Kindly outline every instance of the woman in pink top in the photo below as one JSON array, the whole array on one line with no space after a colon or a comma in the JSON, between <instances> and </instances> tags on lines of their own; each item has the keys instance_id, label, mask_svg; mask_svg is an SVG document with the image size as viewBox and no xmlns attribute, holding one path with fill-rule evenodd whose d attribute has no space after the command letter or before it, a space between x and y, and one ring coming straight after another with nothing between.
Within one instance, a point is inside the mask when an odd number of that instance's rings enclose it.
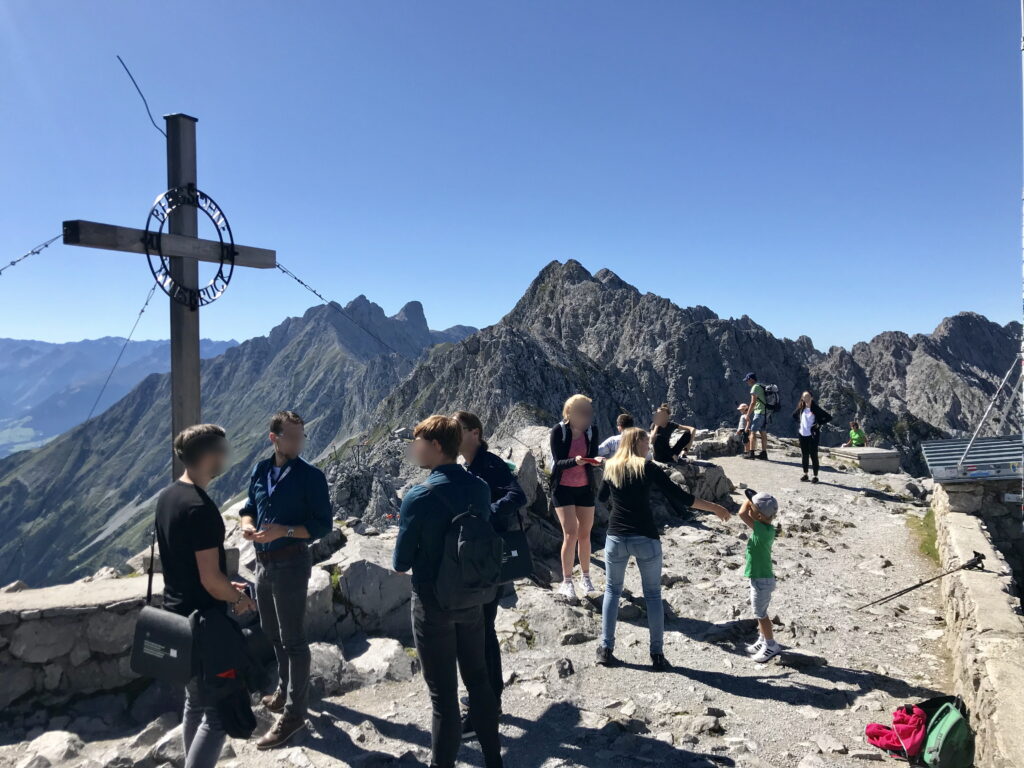
<instances>
[{"instance_id":1,"label":"woman in pink top","mask_svg":"<svg viewBox=\"0 0 1024 768\"><path fill-rule=\"evenodd\" d=\"M561 557L563 577L560 593L569 598L576 597L572 577L577 550L582 571L581 586L585 593L595 591L589 572L591 549L590 536L594 521L595 499L592 483L592 468L604 461L598 455L599 441L597 431L593 424L593 409L591 399L580 393L568 398L563 407L563 420L553 427L550 434L552 465L551 487L553 504L563 530Z\"/></svg>"}]
</instances>

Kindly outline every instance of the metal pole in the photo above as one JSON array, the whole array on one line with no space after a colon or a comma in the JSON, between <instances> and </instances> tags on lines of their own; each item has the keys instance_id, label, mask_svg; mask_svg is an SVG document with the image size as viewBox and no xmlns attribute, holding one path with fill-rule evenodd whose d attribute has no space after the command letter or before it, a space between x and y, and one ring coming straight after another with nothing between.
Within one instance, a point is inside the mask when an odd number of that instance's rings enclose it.
<instances>
[{"instance_id":1,"label":"metal pole","mask_svg":"<svg viewBox=\"0 0 1024 768\"><path fill-rule=\"evenodd\" d=\"M1021 0L1020 6L1021 10L1021 64L1022 110L1021 114L1022 142L1022 207L1021 228L1022 239L1021 244L1022 252L1022 319L1024 319L1024 0ZM1024 530L1024 467L1022 467L1021 486L1021 525ZM1024 388L1022 388L1021 399L1022 455L1024 457ZM1022 366L1022 380L1024 380L1024 333L1022 333L1019 361Z\"/></svg>"},{"instance_id":2,"label":"metal pole","mask_svg":"<svg viewBox=\"0 0 1024 768\"><path fill-rule=\"evenodd\" d=\"M985 423L1000 393L1010 377L1018 365L1019 355L1017 360L1016 358L1006 373L991 400L957 465L958 469L963 464L969 452Z\"/></svg>"},{"instance_id":3,"label":"metal pole","mask_svg":"<svg viewBox=\"0 0 1024 768\"><path fill-rule=\"evenodd\" d=\"M185 428L200 422L201 414L200 388L199 310L170 298L171 406L171 426L172 438ZM168 188L183 187L197 184L196 131L196 118L181 114L165 115L167 131L167 168ZM168 228L168 233L192 237L198 237L198 212L195 206L182 205L171 213ZM176 282L185 287L198 288L198 264L197 259L173 256L170 260L170 273ZM183 468L178 460L173 458L172 480L180 476Z\"/></svg>"}]
</instances>

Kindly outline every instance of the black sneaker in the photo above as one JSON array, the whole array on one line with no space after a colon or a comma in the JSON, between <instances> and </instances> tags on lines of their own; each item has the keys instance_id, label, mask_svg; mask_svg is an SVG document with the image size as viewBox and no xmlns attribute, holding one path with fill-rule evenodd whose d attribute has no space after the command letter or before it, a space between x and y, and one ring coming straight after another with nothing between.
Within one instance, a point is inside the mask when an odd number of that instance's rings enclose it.
<instances>
[{"instance_id":1,"label":"black sneaker","mask_svg":"<svg viewBox=\"0 0 1024 768\"><path fill-rule=\"evenodd\" d=\"M742 458L748 460L752 460L756 458L754 453L752 452L746 452L748 453L744 453Z\"/></svg>"},{"instance_id":2,"label":"black sneaker","mask_svg":"<svg viewBox=\"0 0 1024 768\"><path fill-rule=\"evenodd\" d=\"M618 659L614 657L613 652L608 648L604 646L598 646L596 652L597 664L603 666L610 667L618 664Z\"/></svg>"},{"instance_id":3,"label":"black sneaker","mask_svg":"<svg viewBox=\"0 0 1024 768\"><path fill-rule=\"evenodd\" d=\"M663 653L651 653L651 661L653 670L659 672L672 670L672 665L667 660Z\"/></svg>"},{"instance_id":4,"label":"black sneaker","mask_svg":"<svg viewBox=\"0 0 1024 768\"><path fill-rule=\"evenodd\" d=\"M814 476L811 481L813 483L818 483L819 481L819 480L818 476Z\"/></svg>"},{"instance_id":5,"label":"black sneaker","mask_svg":"<svg viewBox=\"0 0 1024 768\"><path fill-rule=\"evenodd\" d=\"M764 460L768 460L768 456L766 451L762 451L757 455L757 459Z\"/></svg>"},{"instance_id":6,"label":"black sneaker","mask_svg":"<svg viewBox=\"0 0 1024 768\"><path fill-rule=\"evenodd\" d=\"M809 479L807 474L803 474L800 479L801 482L808 482Z\"/></svg>"},{"instance_id":7,"label":"black sneaker","mask_svg":"<svg viewBox=\"0 0 1024 768\"><path fill-rule=\"evenodd\" d=\"M477 735L468 712L467 714L463 715L462 722L462 740L467 741L476 740Z\"/></svg>"}]
</instances>

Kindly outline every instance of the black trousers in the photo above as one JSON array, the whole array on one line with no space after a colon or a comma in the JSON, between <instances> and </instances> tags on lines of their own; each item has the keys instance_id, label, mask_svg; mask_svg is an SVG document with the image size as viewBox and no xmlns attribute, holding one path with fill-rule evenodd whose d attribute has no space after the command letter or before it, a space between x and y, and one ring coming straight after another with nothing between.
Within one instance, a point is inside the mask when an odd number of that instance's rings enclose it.
<instances>
[{"instance_id":1,"label":"black trousers","mask_svg":"<svg viewBox=\"0 0 1024 768\"><path fill-rule=\"evenodd\" d=\"M485 626L483 609L479 607L455 611L444 611L438 605L429 588L414 588L411 602L414 641L432 703L432 743L431 768L454 768L462 734L461 717L458 696L458 676L459 672L468 692L474 725L484 758L486 768L500 768L502 764L498 731L498 703L490 681L485 651Z\"/></svg>"},{"instance_id":2,"label":"black trousers","mask_svg":"<svg viewBox=\"0 0 1024 768\"><path fill-rule=\"evenodd\" d=\"M807 475L809 462L813 468L813 473L816 477L819 472L819 442L817 436L805 437L801 435L799 438L799 442L801 450L803 472Z\"/></svg>"}]
</instances>

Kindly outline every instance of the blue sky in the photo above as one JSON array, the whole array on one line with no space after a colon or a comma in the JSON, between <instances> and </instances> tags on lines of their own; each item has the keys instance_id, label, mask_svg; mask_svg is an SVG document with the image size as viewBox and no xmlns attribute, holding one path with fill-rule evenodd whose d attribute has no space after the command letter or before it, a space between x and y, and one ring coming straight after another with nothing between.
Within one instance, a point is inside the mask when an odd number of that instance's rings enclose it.
<instances>
[{"instance_id":1,"label":"blue sky","mask_svg":"<svg viewBox=\"0 0 1024 768\"><path fill-rule=\"evenodd\" d=\"M199 117L199 183L229 215L237 243L277 248L279 261L343 304L362 292L392 314L410 299L421 299L432 327L497 322L549 260L576 258L593 271L608 266L629 282L685 305L705 304L723 316L749 315L779 336L810 335L819 348L866 339L883 330L931 331L943 316L967 309L1001 322L1019 318L1021 148L1019 22L1015 3L924 0L641 2L583 0L551 2L182 2L170 8L156 3L7 0L0 6L0 264L59 232L61 220L80 218L142 228L151 201L166 188L164 145L114 55L124 56L158 116L179 110ZM0 335L59 341L127 333L152 281L144 257L57 245L0 275ZM238 270L226 295L202 312L203 336L241 339L261 334L317 301L277 272ZM166 300L160 293L141 323L138 338L166 338Z\"/></svg>"}]
</instances>

